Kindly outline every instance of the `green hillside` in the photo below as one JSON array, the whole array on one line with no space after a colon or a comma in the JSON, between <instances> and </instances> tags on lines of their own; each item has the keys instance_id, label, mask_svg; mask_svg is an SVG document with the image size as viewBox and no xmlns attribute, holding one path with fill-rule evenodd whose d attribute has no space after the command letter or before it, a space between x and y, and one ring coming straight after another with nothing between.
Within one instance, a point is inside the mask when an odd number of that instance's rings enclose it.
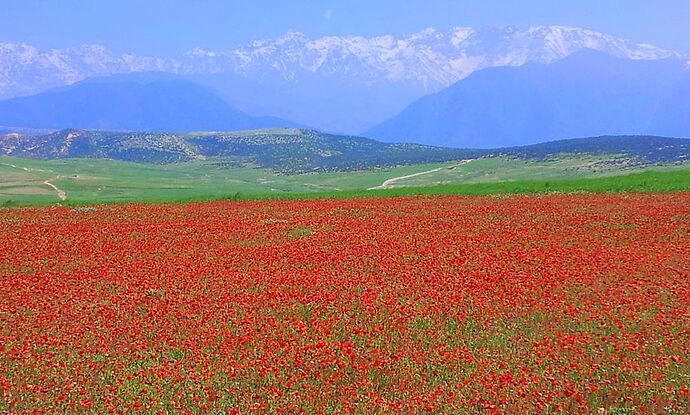
<instances>
[{"instance_id":1,"label":"green hillside","mask_svg":"<svg viewBox=\"0 0 690 415\"><path fill-rule=\"evenodd\" d=\"M490 150L465 150L406 144L390 144L355 136L341 136L301 129L267 129L229 133L209 132L178 134L68 130L37 136L13 134L0 137L0 154L11 155L0 158L0 205L22 205L59 203L90 203L136 201L164 201L245 197L303 197L317 195L409 193L409 188L433 188L432 192L443 191L444 186L476 185L449 192L475 192L479 189L521 189L524 183L540 183L623 175L648 170L682 170L690 168L690 139L632 136L573 139L521 147Z\"/></svg>"},{"instance_id":2,"label":"green hillside","mask_svg":"<svg viewBox=\"0 0 690 415\"><path fill-rule=\"evenodd\" d=\"M0 205L8 206L59 203L103 203L133 201L164 201L199 200L240 197L244 198L342 196L432 193L479 193L537 191L612 190L690 190L690 164L658 164L651 167L657 171L646 176L622 176L650 169L647 165L629 164L626 157L571 155L541 160L501 157L459 162L421 164L354 171L339 171L289 175L245 163L232 166L230 159L211 159L169 164L144 164L111 160L83 159L41 160L0 157ZM593 182L580 180L599 177Z\"/></svg>"},{"instance_id":3,"label":"green hillside","mask_svg":"<svg viewBox=\"0 0 690 415\"><path fill-rule=\"evenodd\" d=\"M260 166L284 174L295 174L315 172L353 171L394 167L404 165L451 162L461 160L500 156L528 160L548 161L563 155L619 156L616 162L639 166L661 163L680 163L690 160L690 139L647 136L593 137L556 141L522 147L478 150L437 147L414 144L385 143L362 137L336 135L305 129L265 129L237 132L202 132L182 134L66 130L38 136L11 134L0 136L0 155L47 160L79 158L106 159L144 163L167 164L221 158L228 168Z\"/></svg>"}]
</instances>

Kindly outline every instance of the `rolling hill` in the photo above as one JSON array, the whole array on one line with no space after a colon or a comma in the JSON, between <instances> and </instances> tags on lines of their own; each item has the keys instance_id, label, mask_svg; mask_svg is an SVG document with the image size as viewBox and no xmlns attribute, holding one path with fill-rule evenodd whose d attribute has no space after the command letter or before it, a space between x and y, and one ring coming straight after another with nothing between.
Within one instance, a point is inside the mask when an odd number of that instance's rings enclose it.
<instances>
[{"instance_id":1,"label":"rolling hill","mask_svg":"<svg viewBox=\"0 0 690 415\"><path fill-rule=\"evenodd\" d=\"M76 130L65 130L38 136L27 136L16 133L0 136L0 155L42 159L89 158L105 158L125 161L162 164L207 159L221 160L230 167L249 164L288 174L345 170L359 170L390 166L432 163L496 156L538 160L565 154L613 155L627 158L636 164L679 163L690 160L690 140L686 139L646 136L615 136L572 139L520 147L512 147L488 150L455 149L415 144L392 144L354 136L341 136L304 129L265 129L235 132L206 132L179 134L136 132L115 132Z\"/></svg>"},{"instance_id":2,"label":"rolling hill","mask_svg":"<svg viewBox=\"0 0 690 415\"><path fill-rule=\"evenodd\" d=\"M651 163L669 163L690 161L690 139L686 139L652 136L601 136L603 137L579 138L553 141L531 145L490 150L486 154L490 156L510 156L520 158L541 160L561 154L581 154L598 155L617 154L624 155Z\"/></svg>"},{"instance_id":3,"label":"rolling hill","mask_svg":"<svg viewBox=\"0 0 690 415\"><path fill-rule=\"evenodd\" d=\"M525 145L551 140L606 135L657 135L690 137L690 119L686 110L690 104L690 74L684 61L674 58L652 61L621 59L592 50L585 50L551 64L528 64L521 67L507 67L487 69L477 72L439 93L427 96L413 103L398 115L370 130L365 135L387 141L405 141L443 146L467 148L488 148Z\"/></svg>"},{"instance_id":4,"label":"rolling hill","mask_svg":"<svg viewBox=\"0 0 690 415\"><path fill-rule=\"evenodd\" d=\"M106 158L126 161L156 163L169 163L208 158L214 158L254 163L259 166L290 173L314 171L349 170L382 166L438 162L478 156L479 152L410 144L391 144L360 137L340 136L302 129L269 129L228 133L210 132L179 134L137 132L138 133L76 130L64 130L41 136L27 136L16 134L0 136L0 155L45 159L80 158Z\"/></svg>"},{"instance_id":5,"label":"rolling hill","mask_svg":"<svg viewBox=\"0 0 690 415\"><path fill-rule=\"evenodd\" d=\"M597 137L559 141L521 147L486 150L466 150L411 144L390 144L359 137L330 135L311 130L274 129L226 133L208 132L182 134L138 133L68 130L37 136L26 136L14 133L0 137L0 206L62 202L87 203L122 201L204 200L221 198L258 197L301 197L306 194L318 194L323 196L366 195L505 192L575 190L662 190L687 189L690 155L690 140L647 136ZM604 180L609 176L626 175L652 169L662 172L619 179ZM602 177L603 182L587 184L577 180ZM555 185L554 180L575 180Z\"/></svg>"}]
</instances>

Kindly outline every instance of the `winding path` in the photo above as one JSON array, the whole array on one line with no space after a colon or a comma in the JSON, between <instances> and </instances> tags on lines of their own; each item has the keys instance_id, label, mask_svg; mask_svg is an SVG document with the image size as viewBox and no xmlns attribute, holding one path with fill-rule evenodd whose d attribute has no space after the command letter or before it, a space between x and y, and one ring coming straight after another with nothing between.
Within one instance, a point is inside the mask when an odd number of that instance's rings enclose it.
<instances>
[{"instance_id":1,"label":"winding path","mask_svg":"<svg viewBox=\"0 0 690 415\"><path fill-rule=\"evenodd\" d=\"M61 201L65 201L67 198L66 192L53 184L50 180L54 180L60 178L60 176L58 176L53 179L46 180L41 183L48 186L52 188L56 193L58 197ZM46 170L38 169L32 169L24 167L17 166L13 164L5 163L0 163L2 165L29 172L35 171L46 172Z\"/></svg>"},{"instance_id":2,"label":"winding path","mask_svg":"<svg viewBox=\"0 0 690 415\"><path fill-rule=\"evenodd\" d=\"M28 172L32 171L32 170L25 167L20 167L13 164L5 163L0 163L0 165L2 165L10 167L17 169L19 169Z\"/></svg>"},{"instance_id":3,"label":"winding path","mask_svg":"<svg viewBox=\"0 0 690 415\"><path fill-rule=\"evenodd\" d=\"M48 180L47 180L42 183L52 188L57 194L61 201L65 201L67 198L66 192L53 184Z\"/></svg>"},{"instance_id":4,"label":"winding path","mask_svg":"<svg viewBox=\"0 0 690 415\"><path fill-rule=\"evenodd\" d=\"M28 172L36 172L34 171L41 172L49 172L48 170L40 169L29 168L25 167L21 167L13 164L5 163L0 163L0 165L2 165L10 167Z\"/></svg>"},{"instance_id":5,"label":"winding path","mask_svg":"<svg viewBox=\"0 0 690 415\"><path fill-rule=\"evenodd\" d=\"M446 169L452 169L461 165L466 164L474 160L475 159L467 159L469 160L464 160L456 165L447 167L443 167L421 172L416 173L408 175L396 177L384 181L381 185L369 188L367 190L387 189L392 187L399 181L411 178L429 174L437 172Z\"/></svg>"}]
</instances>

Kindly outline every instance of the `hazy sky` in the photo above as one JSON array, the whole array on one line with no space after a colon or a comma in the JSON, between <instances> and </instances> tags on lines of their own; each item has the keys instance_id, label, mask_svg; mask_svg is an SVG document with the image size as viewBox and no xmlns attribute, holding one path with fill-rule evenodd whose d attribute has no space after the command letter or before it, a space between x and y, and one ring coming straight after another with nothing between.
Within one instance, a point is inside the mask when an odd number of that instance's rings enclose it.
<instances>
[{"instance_id":1,"label":"hazy sky","mask_svg":"<svg viewBox=\"0 0 690 415\"><path fill-rule=\"evenodd\" d=\"M137 53L167 56L178 54L194 47L216 50L232 49L254 39L274 37L290 30L297 30L314 37L325 35L350 35L409 34L431 26L444 30L454 26L482 27L500 25L517 25L552 24L580 26L659 46L690 53L690 0L291 0L17 0L0 0L0 41L24 41L42 48L59 48L89 43L103 44L119 52L132 51Z\"/></svg>"}]
</instances>

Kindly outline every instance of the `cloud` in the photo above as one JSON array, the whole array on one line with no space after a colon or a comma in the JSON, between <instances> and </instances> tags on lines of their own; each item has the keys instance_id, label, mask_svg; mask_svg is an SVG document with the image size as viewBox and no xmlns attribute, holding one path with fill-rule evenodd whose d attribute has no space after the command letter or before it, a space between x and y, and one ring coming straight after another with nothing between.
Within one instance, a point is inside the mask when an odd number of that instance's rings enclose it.
<instances>
[{"instance_id":1,"label":"cloud","mask_svg":"<svg viewBox=\"0 0 690 415\"><path fill-rule=\"evenodd\" d=\"M324 18L327 20L331 20L333 13L334 12L330 9L327 9L324 14Z\"/></svg>"}]
</instances>

